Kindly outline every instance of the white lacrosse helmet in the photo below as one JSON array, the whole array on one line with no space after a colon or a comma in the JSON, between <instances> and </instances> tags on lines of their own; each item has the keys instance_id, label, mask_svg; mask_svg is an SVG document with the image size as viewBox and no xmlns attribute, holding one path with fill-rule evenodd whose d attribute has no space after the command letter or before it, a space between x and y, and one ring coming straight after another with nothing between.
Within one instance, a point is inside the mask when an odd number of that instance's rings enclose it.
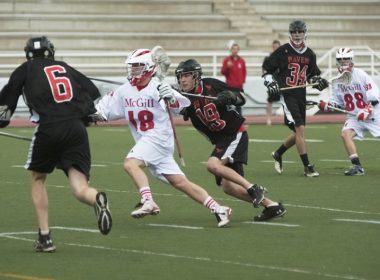
<instances>
[{"instance_id":1,"label":"white lacrosse helmet","mask_svg":"<svg viewBox=\"0 0 380 280\"><path fill-rule=\"evenodd\" d=\"M352 71L352 69L354 65L354 52L351 48L345 47L343 48L339 48L336 53L336 64L339 72L341 73L345 71L353 72Z\"/></svg>"},{"instance_id":2,"label":"white lacrosse helmet","mask_svg":"<svg viewBox=\"0 0 380 280\"><path fill-rule=\"evenodd\" d=\"M147 49L137 49L132 52L128 57L125 62L127 65L127 78L132 86L139 86L143 85L146 80L150 78L155 74L156 70L156 64L153 62L151 50Z\"/></svg>"}]
</instances>

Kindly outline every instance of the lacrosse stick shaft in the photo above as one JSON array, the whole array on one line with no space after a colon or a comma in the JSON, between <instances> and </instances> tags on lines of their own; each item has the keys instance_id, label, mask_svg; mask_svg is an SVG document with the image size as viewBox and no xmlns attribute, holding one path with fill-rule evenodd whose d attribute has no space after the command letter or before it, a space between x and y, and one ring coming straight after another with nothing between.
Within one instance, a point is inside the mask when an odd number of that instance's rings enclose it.
<instances>
[{"instance_id":1,"label":"lacrosse stick shaft","mask_svg":"<svg viewBox=\"0 0 380 280\"><path fill-rule=\"evenodd\" d=\"M168 71L171 62L164 49L160 46L155 46L152 50L152 60L156 63L157 69L158 67L156 74L161 83L163 81ZM168 113L168 116L170 121L173 134L178 155L182 165L183 166L185 167L185 162L183 156L182 149L177 135L175 126L170 108L170 104L166 99L165 101L166 109Z\"/></svg>"},{"instance_id":2,"label":"lacrosse stick shaft","mask_svg":"<svg viewBox=\"0 0 380 280\"><path fill-rule=\"evenodd\" d=\"M171 125L173 132L173 134L175 142L177 149L178 155L182 165L182 166L186 167L183 155L181 146L178 139L172 114L170 110L170 105L168 101L166 99L165 101L166 107Z\"/></svg>"},{"instance_id":3,"label":"lacrosse stick shaft","mask_svg":"<svg viewBox=\"0 0 380 280\"><path fill-rule=\"evenodd\" d=\"M184 92L180 92L182 95L187 96L201 98L213 100L217 100L217 97L209 96L202 95L198 94L193 94Z\"/></svg>"},{"instance_id":4,"label":"lacrosse stick shaft","mask_svg":"<svg viewBox=\"0 0 380 280\"><path fill-rule=\"evenodd\" d=\"M3 136L17 139L22 140L29 141L29 142L33 140L30 138L21 136L14 134L4 132L0 132L0 135Z\"/></svg>"},{"instance_id":5,"label":"lacrosse stick shaft","mask_svg":"<svg viewBox=\"0 0 380 280\"><path fill-rule=\"evenodd\" d=\"M313 84L308 84L300 85L292 87L280 88L280 91L293 90L291 89L303 88L313 86L318 85L318 83L311 83Z\"/></svg>"},{"instance_id":6,"label":"lacrosse stick shaft","mask_svg":"<svg viewBox=\"0 0 380 280\"><path fill-rule=\"evenodd\" d=\"M123 85L123 83L121 82L114 81L110 80L102 79L91 77L88 78L91 80L101 82L111 84L119 85Z\"/></svg>"}]
</instances>

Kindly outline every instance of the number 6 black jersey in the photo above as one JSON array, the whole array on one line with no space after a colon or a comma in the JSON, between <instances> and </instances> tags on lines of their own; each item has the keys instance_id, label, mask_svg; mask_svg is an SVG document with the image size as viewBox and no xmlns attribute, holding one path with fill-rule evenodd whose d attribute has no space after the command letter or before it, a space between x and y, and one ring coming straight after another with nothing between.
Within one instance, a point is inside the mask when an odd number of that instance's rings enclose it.
<instances>
[{"instance_id":1,"label":"number 6 black jersey","mask_svg":"<svg viewBox=\"0 0 380 280\"><path fill-rule=\"evenodd\" d=\"M13 113L16 108L18 100L20 95L24 95L25 101L31 112L33 121L41 123L53 123L73 119L81 119L95 112L96 112L93 101L100 96L99 92L95 85L84 75L68 65L64 62L51 59L37 58L26 61L12 73L8 83L2 90L0 96L0 104L8 105Z\"/></svg>"},{"instance_id":2,"label":"number 6 black jersey","mask_svg":"<svg viewBox=\"0 0 380 280\"><path fill-rule=\"evenodd\" d=\"M314 76L319 76L321 72L317 65L315 53L308 47L303 52L298 52L288 43L286 43L273 52L263 63L263 68L266 72L275 76L280 88L292 87L306 84L307 79ZM300 88L282 92L283 95L298 93L299 94L306 94L306 88Z\"/></svg>"},{"instance_id":3,"label":"number 6 black jersey","mask_svg":"<svg viewBox=\"0 0 380 280\"><path fill-rule=\"evenodd\" d=\"M192 104L186 108L186 114L191 120L193 126L203 134L214 144L219 140L236 134L242 126L245 120L232 106L217 106L212 100L200 97L188 97ZM202 78L200 84L195 90L195 94L216 97L221 92L225 90L231 90L237 92L241 92L238 90L230 87L220 80L213 78Z\"/></svg>"}]
</instances>

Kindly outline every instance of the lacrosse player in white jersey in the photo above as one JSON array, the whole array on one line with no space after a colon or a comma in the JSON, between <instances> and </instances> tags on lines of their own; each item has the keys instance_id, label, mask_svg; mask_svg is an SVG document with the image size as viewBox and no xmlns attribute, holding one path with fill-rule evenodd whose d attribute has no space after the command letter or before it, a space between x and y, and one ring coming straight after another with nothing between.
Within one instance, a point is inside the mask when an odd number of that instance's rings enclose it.
<instances>
[{"instance_id":1,"label":"lacrosse player in white jersey","mask_svg":"<svg viewBox=\"0 0 380 280\"><path fill-rule=\"evenodd\" d=\"M380 96L379 89L372 78L362 69L354 68L354 51L350 48L339 48L336 53L336 61L339 72L349 71L352 75L352 81L348 84L341 83L333 84L331 98L327 101L320 101L319 108L323 111L331 110L331 106L343 109L347 112L347 117L342 130L341 136L346 150L350 160L351 160L352 166L349 170L345 171L345 175L349 176L360 175L364 175L364 169L361 164L353 139L362 140L366 131L368 131L375 137L380 137Z\"/></svg>"},{"instance_id":2,"label":"lacrosse player in white jersey","mask_svg":"<svg viewBox=\"0 0 380 280\"><path fill-rule=\"evenodd\" d=\"M103 97L96 106L99 114L106 120L126 119L135 142L135 146L129 151L124 162L124 168L134 182L141 195L141 201L131 215L135 218L140 218L150 215L156 215L160 213L160 209L153 199L152 192L144 168L147 167L154 176L165 182L170 184L210 210L217 217L218 227L226 227L229 223L229 217L232 212L231 208L219 205L202 187L188 180L174 159L174 135L167 108L177 113L183 108L190 105L190 101L176 91L172 89L170 85L153 77L157 70L157 65L153 62L151 49L137 49L126 59L128 81L114 92Z\"/></svg>"}]
</instances>

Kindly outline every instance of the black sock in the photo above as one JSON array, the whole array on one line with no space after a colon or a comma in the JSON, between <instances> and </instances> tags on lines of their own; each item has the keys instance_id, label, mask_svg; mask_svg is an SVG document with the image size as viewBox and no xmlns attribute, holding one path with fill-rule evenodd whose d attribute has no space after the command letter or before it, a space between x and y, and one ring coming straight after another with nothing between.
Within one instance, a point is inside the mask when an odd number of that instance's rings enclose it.
<instances>
[{"instance_id":1,"label":"black sock","mask_svg":"<svg viewBox=\"0 0 380 280\"><path fill-rule=\"evenodd\" d=\"M353 158L351 159L351 163L354 165L361 165L360 161L358 157Z\"/></svg>"},{"instance_id":2,"label":"black sock","mask_svg":"<svg viewBox=\"0 0 380 280\"><path fill-rule=\"evenodd\" d=\"M276 153L280 156L281 156L286 152L288 148L286 147L282 144L276 151Z\"/></svg>"},{"instance_id":3,"label":"black sock","mask_svg":"<svg viewBox=\"0 0 380 280\"><path fill-rule=\"evenodd\" d=\"M307 153L305 154L300 155L301 161L302 159L303 164L305 167L309 165L309 161Z\"/></svg>"}]
</instances>

